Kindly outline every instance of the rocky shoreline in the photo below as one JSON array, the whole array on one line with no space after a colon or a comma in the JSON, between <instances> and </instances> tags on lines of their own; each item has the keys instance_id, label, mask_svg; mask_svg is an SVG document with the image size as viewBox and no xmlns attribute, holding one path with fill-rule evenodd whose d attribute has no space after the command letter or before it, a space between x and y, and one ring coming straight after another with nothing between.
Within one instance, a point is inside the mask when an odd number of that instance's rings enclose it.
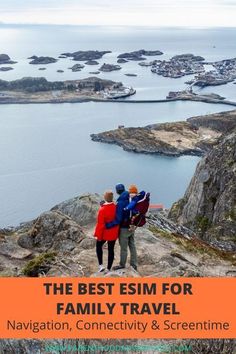
<instances>
[{"instance_id":1,"label":"rocky shoreline","mask_svg":"<svg viewBox=\"0 0 236 354\"><path fill-rule=\"evenodd\" d=\"M177 157L183 155L189 155L202 156L212 149L222 134L232 129L236 126L236 110L230 112L226 112L190 118L185 121L169 123L153 124L145 127L127 128L121 127L115 130L100 133L91 135L91 139L96 142L99 142L118 145L126 151L148 154L156 154L168 156L173 156Z\"/></svg>"}]
</instances>

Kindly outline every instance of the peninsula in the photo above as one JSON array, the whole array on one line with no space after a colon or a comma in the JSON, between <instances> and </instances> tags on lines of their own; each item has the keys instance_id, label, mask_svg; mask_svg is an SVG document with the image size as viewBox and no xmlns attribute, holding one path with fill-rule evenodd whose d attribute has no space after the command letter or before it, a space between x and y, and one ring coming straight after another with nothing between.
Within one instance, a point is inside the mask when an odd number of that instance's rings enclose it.
<instances>
[{"instance_id":1,"label":"peninsula","mask_svg":"<svg viewBox=\"0 0 236 354\"><path fill-rule=\"evenodd\" d=\"M116 98L125 97L135 93L135 90L131 88L123 86L122 82L116 82L109 80L105 80L95 77L90 77L85 79L77 80L57 81L51 82L42 77L40 78L26 77L19 80L10 81L0 80L0 104L15 103L54 103L77 102L81 102L91 100L107 100L111 98Z\"/></svg>"},{"instance_id":2,"label":"peninsula","mask_svg":"<svg viewBox=\"0 0 236 354\"><path fill-rule=\"evenodd\" d=\"M114 144L122 147L124 150L138 153L153 154L160 154L168 156L194 155L201 156L210 150L215 145L222 134L227 132L236 127L236 110L229 112L225 112L203 116L193 117L184 121L169 123L154 124L143 127L132 128L134 127L125 128L121 125L118 129L90 135L93 141Z\"/></svg>"}]
</instances>

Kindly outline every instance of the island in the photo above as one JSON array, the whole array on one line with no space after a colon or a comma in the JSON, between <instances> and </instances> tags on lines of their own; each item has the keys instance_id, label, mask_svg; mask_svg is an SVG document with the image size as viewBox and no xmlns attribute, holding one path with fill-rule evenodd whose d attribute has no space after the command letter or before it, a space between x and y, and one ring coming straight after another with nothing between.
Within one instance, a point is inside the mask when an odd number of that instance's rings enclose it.
<instances>
[{"instance_id":1,"label":"island","mask_svg":"<svg viewBox=\"0 0 236 354\"><path fill-rule=\"evenodd\" d=\"M11 67L0 67L0 71L4 72L13 70L13 68Z\"/></svg>"},{"instance_id":2,"label":"island","mask_svg":"<svg viewBox=\"0 0 236 354\"><path fill-rule=\"evenodd\" d=\"M129 61L123 58L121 58L117 60L118 65L119 64L126 63Z\"/></svg>"},{"instance_id":3,"label":"island","mask_svg":"<svg viewBox=\"0 0 236 354\"><path fill-rule=\"evenodd\" d=\"M112 64L108 64L104 63L99 69L101 71L105 72L109 72L119 70L121 69L121 66L119 65Z\"/></svg>"},{"instance_id":4,"label":"island","mask_svg":"<svg viewBox=\"0 0 236 354\"><path fill-rule=\"evenodd\" d=\"M205 71L202 61L204 61L204 57L196 56L192 54L183 54L181 55L177 55L173 57L169 60L165 60L161 61L161 60L153 62L151 70L152 72L162 76L165 77L175 78L179 78L186 75L189 75L201 73Z\"/></svg>"},{"instance_id":5,"label":"island","mask_svg":"<svg viewBox=\"0 0 236 354\"><path fill-rule=\"evenodd\" d=\"M99 63L95 60L89 60L84 63L87 65L98 65Z\"/></svg>"},{"instance_id":6,"label":"island","mask_svg":"<svg viewBox=\"0 0 236 354\"><path fill-rule=\"evenodd\" d=\"M8 56L10 55L4 54L0 54L0 65L3 64L15 64L18 62L11 60L12 59Z\"/></svg>"},{"instance_id":7,"label":"island","mask_svg":"<svg viewBox=\"0 0 236 354\"><path fill-rule=\"evenodd\" d=\"M161 55L164 53L158 50L146 50L142 49L140 50L135 51L124 53L123 53L119 55L118 56L119 59L124 59L138 61L146 60L147 59L143 56L154 56Z\"/></svg>"},{"instance_id":8,"label":"island","mask_svg":"<svg viewBox=\"0 0 236 354\"><path fill-rule=\"evenodd\" d=\"M162 62L161 61L155 60L154 61L146 62L140 62L137 64L144 67L153 66L157 64Z\"/></svg>"},{"instance_id":9,"label":"island","mask_svg":"<svg viewBox=\"0 0 236 354\"><path fill-rule=\"evenodd\" d=\"M236 78L236 58L232 58L234 59L230 59L222 60L217 62L209 63L213 66L214 70L209 71L199 75L195 77L195 80L194 85L202 87L209 86L213 86L226 84L235 80Z\"/></svg>"},{"instance_id":10,"label":"island","mask_svg":"<svg viewBox=\"0 0 236 354\"><path fill-rule=\"evenodd\" d=\"M39 57L34 55L30 57L27 59L31 59L31 62L30 60L29 64L38 65L44 65L54 63L58 62L57 61L57 59L51 57L47 57L41 56Z\"/></svg>"},{"instance_id":11,"label":"island","mask_svg":"<svg viewBox=\"0 0 236 354\"><path fill-rule=\"evenodd\" d=\"M162 100L162 102L175 101L179 100L184 101L194 101L201 102L218 104L222 104L222 103L226 105L236 106L236 102L227 100L223 97L219 95L214 93L196 94L196 93L192 91L192 86L191 86L185 90L179 91L170 91L166 98L166 100ZM158 101L161 102L161 100Z\"/></svg>"},{"instance_id":12,"label":"island","mask_svg":"<svg viewBox=\"0 0 236 354\"><path fill-rule=\"evenodd\" d=\"M62 53L61 56L66 57L72 57L74 61L90 61L100 59L106 54L109 53L111 53L111 51L103 51L93 50L90 50L86 51L78 51L70 53Z\"/></svg>"},{"instance_id":13,"label":"island","mask_svg":"<svg viewBox=\"0 0 236 354\"><path fill-rule=\"evenodd\" d=\"M203 61L205 60L204 57L196 55L189 53L185 54L182 54L173 56L171 60L186 61Z\"/></svg>"},{"instance_id":14,"label":"island","mask_svg":"<svg viewBox=\"0 0 236 354\"><path fill-rule=\"evenodd\" d=\"M81 71L85 66L86 65L80 64L76 64L69 68L70 70L71 68L72 72L74 72Z\"/></svg>"},{"instance_id":15,"label":"island","mask_svg":"<svg viewBox=\"0 0 236 354\"><path fill-rule=\"evenodd\" d=\"M0 80L0 104L17 103L47 103L82 102L91 100L96 101L109 101L113 99L123 98L131 95L135 93L134 89L130 87L126 87L120 82L115 82L110 80L106 80L95 77L91 77L79 80L55 81L51 82L44 78L25 77L19 80L10 81Z\"/></svg>"},{"instance_id":16,"label":"island","mask_svg":"<svg viewBox=\"0 0 236 354\"><path fill-rule=\"evenodd\" d=\"M223 85L233 81L236 79L236 58L228 59L223 60L215 62L206 62L203 57L190 54L184 54L180 55L173 56L170 60L158 60L148 63L142 62L138 65L145 66L151 66L151 71L155 73L164 77L177 78L188 75L195 75L193 79L188 82L187 83L193 86L197 86L202 87L210 86ZM210 65L212 66L212 70L206 70L205 66L209 66Z\"/></svg>"},{"instance_id":17,"label":"island","mask_svg":"<svg viewBox=\"0 0 236 354\"><path fill-rule=\"evenodd\" d=\"M91 134L91 139L96 142L100 142L118 145L122 147L124 150L137 153L156 154L177 157L183 155L189 155L202 156L211 149L218 141L222 134L227 132L236 127L236 110L232 111L189 118L187 121L154 124L143 127L132 127L126 128L121 126L117 129L96 134Z\"/></svg>"}]
</instances>

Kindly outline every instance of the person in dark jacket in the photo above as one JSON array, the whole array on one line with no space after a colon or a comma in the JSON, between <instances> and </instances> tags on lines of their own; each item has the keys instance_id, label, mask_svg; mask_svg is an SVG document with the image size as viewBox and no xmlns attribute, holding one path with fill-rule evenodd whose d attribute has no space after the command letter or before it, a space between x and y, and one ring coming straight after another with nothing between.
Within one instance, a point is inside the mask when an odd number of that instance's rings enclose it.
<instances>
[{"instance_id":1,"label":"person in dark jacket","mask_svg":"<svg viewBox=\"0 0 236 354\"><path fill-rule=\"evenodd\" d=\"M134 237L134 230L131 230L130 227L131 218L130 211L125 209L128 205L130 201L129 192L125 190L125 186L122 184L116 184L116 191L119 196L117 200L116 218L111 222L106 224L106 227L109 229L114 227L118 225L120 226L119 236L120 250L120 264L116 266L112 269L116 270L125 268L128 254L128 246L130 251L130 265L137 271L137 255Z\"/></svg>"},{"instance_id":2,"label":"person in dark jacket","mask_svg":"<svg viewBox=\"0 0 236 354\"><path fill-rule=\"evenodd\" d=\"M94 233L94 238L95 236L97 240L96 245L96 250L99 266L99 272L105 271L105 267L103 265L103 246L107 241L108 245L108 258L107 271L110 271L113 263L114 257L114 249L115 243L118 237L119 231L119 225L115 225L115 226L109 229L106 228L106 223L110 222L115 219L116 213L116 205L113 201L113 191L107 191L104 195L104 203L100 207L97 217L97 222Z\"/></svg>"}]
</instances>

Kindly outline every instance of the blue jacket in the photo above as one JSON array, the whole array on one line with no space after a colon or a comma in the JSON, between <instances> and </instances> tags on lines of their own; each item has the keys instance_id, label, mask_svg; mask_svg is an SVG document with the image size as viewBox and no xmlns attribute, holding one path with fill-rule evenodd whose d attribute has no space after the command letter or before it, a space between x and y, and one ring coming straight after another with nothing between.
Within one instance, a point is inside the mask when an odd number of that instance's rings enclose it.
<instances>
[{"instance_id":1,"label":"blue jacket","mask_svg":"<svg viewBox=\"0 0 236 354\"><path fill-rule=\"evenodd\" d=\"M141 191L141 192L134 196L127 206L126 206L125 210L132 211L132 215L133 213L134 215L138 213L138 212L135 207L136 207L136 204L145 197L145 191Z\"/></svg>"},{"instance_id":2,"label":"blue jacket","mask_svg":"<svg viewBox=\"0 0 236 354\"><path fill-rule=\"evenodd\" d=\"M128 228L130 225L130 212L127 210L123 210L128 206L129 202L129 195L128 191L124 191L118 198L117 200L116 213L116 219L111 222L106 224L106 228L110 228L119 225L123 228Z\"/></svg>"}]
</instances>

